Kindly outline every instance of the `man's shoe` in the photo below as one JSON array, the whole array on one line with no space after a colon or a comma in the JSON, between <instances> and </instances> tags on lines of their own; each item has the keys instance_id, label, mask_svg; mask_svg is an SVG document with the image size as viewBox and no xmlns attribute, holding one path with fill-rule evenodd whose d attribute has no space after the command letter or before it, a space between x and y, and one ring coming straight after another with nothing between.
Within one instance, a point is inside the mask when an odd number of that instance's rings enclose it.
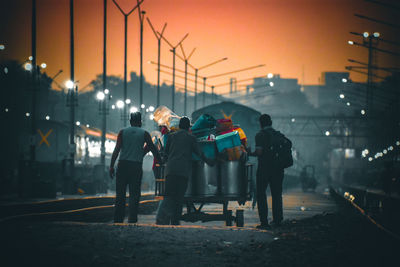
<instances>
[{"instance_id":1,"label":"man's shoe","mask_svg":"<svg viewBox=\"0 0 400 267\"><path fill-rule=\"evenodd\" d=\"M271 227L267 222L266 224L264 223L261 224L256 226L257 229L266 230L272 229L271 228Z\"/></svg>"}]
</instances>

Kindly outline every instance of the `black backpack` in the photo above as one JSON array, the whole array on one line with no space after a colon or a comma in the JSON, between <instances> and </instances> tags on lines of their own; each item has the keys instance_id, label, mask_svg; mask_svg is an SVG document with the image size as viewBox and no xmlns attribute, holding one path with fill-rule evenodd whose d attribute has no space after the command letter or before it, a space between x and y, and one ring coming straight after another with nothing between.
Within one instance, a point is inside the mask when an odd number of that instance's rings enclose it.
<instances>
[{"instance_id":1,"label":"black backpack","mask_svg":"<svg viewBox=\"0 0 400 267\"><path fill-rule=\"evenodd\" d=\"M271 145L270 150L272 153L272 162L277 166L281 168L287 168L293 165L292 149L292 142L280 132L279 131L271 130L273 131L268 131L268 133L271 137Z\"/></svg>"}]
</instances>

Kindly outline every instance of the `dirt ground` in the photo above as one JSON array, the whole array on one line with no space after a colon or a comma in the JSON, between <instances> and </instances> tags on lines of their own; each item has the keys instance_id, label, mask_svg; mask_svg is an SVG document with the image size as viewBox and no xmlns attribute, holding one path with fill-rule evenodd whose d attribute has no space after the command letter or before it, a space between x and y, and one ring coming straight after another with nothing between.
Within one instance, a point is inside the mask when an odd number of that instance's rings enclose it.
<instances>
[{"instance_id":1,"label":"dirt ground","mask_svg":"<svg viewBox=\"0 0 400 267\"><path fill-rule=\"evenodd\" d=\"M389 238L347 207L343 206L337 212L318 215L306 219L286 221L281 227L266 231L257 230L253 227L240 228L232 227L183 225L175 227L171 226L161 227L149 224L129 224L58 222L28 222L20 221L1 225L1 266L398 266L399 242Z\"/></svg>"},{"instance_id":2,"label":"dirt ground","mask_svg":"<svg viewBox=\"0 0 400 267\"><path fill-rule=\"evenodd\" d=\"M291 204L300 201L301 205L309 206L306 200L308 196L302 200L294 193L293 200L287 199L287 219L281 227L266 231L257 230L251 222L244 228L205 224L185 224L181 226L159 226L143 221L138 224L113 224L109 222L79 222L83 215L97 220L101 217L112 217L112 211L107 209L101 214L95 213L95 218L92 213L64 217L46 218L46 220L30 219L24 218L17 220L0 223L1 248L0 253L0 266L279 266L398 266L399 241L388 237L342 202L339 202L333 212L321 212L328 207L331 211L329 202L322 205L320 210L313 206L308 218L295 215L304 213L290 209ZM142 219L155 216L153 204L141 209Z\"/></svg>"}]
</instances>

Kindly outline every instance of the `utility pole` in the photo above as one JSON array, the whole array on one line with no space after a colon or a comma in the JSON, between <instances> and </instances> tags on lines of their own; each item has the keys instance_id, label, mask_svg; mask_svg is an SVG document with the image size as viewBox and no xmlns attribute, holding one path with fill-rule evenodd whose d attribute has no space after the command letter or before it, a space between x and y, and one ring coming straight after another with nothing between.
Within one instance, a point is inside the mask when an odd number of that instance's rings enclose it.
<instances>
[{"instance_id":1,"label":"utility pole","mask_svg":"<svg viewBox=\"0 0 400 267\"><path fill-rule=\"evenodd\" d=\"M133 8L127 13L125 13L115 0L113 0L114 3L120 11L124 16L124 102L126 101L127 97L127 28L128 16L145 0L138 1L137 5ZM123 123L124 127L127 126L127 118L126 120L127 114L127 109L126 105L124 105L123 110Z\"/></svg>"},{"instance_id":2,"label":"utility pole","mask_svg":"<svg viewBox=\"0 0 400 267\"><path fill-rule=\"evenodd\" d=\"M103 1L104 6L103 17L104 15L103 22L103 94L106 90L107 86L107 70L106 51L106 47L107 41L106 43L107 35L107 0ZM106 101L102 101L101 105L102 113L102 125L101 146L101 164L104 168L105 166L105 142L106 138L107 120L106 114L107 105Z\"/></svg>"},{"instance_id":3,"label":"utility pole","mask_svg":"<svg viewBox=\"0 0 400 267\"><path fill-rule=\"evenodd\" d=\"M153 32L157 39L158 43L158 52L157 71L157 108L160 104L160 66L161 48L161 39L165 30L167 23L165 23L160 34L160 35L156 32L154 28L149 19L150 18L146 18Z\"/></svg>"},{"instance_id":4,"label":"utility pole","mask_svg":"<svg viewBox=\"0 0 400 267\"><path fill-rule=\"evenodd\" d=\"M171 106L172 111L176 111L174 110L175 108L175 68L176 48L187 38L188 34L188 33L184 36L178 44L174 46L163 36L158 31L159 36L171 47L171 50L170 50L173 54L173 74L172 93L172 108Z\"/></svg>"},{"instance_id":5,"label":"utility pole","mask_svg":"<svg viewBox=\"0 0 400 267\"><path fill-rule=\"evenodd\" d=\"M183 56L183 58L179 56L178 57L182 60L184 61L185 65L185 76L184 81L185 79L184 92L184 115L188 114L187 113L187 78L188 70L187 72L188 65L188 61L193 54L196 48L194 48L188 57L186 57L182 44L180 44L181 49ZM195 73L195 77L197 80L197 76Z\"/></svg>"},{"instance_id":6,"label":"utility pole","mask_svg":"<svg viewBox=\"0 0 400 267\"><path fill-rule=\"evenodd\" d=\"M143 111L142 104L144 104L143 101L143 25L144 19L146 12L140 10L139 0L137 0L138 6L138 11L140 26L140 86L139 95L140 109L141 113Z\"/></svg>"},{"instance_id":7,"label":"utility pole","mask_svg":"<svg viewBox=\"0 0 400 267\"><path fill-rule=\"evenodd\" d=\"M30 149L30 159L33 163L36 159L35 146L36 126L36 101L37 79L37 70L36 47L36 0L32 0L32 45L32 82L32 103L31 126Z\"/></svg>"}]
</instances>

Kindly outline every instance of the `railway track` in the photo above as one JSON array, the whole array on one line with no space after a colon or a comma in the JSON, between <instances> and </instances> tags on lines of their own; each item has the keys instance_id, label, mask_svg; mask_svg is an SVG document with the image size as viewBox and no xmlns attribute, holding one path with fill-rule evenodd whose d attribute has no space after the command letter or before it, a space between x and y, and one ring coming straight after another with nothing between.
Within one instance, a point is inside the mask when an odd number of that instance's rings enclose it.
<instances>
[{"instance_id":1,"label":"railway track","mask_svg":"<svg viewBox=\"0 0 400 267\"><path fill-rule=\"evenodd\" d=\"M353 194L358 195L360 190L352 190L351 188L347 188L344 191L342 187L337 188L331 188L331 195L340 201L345 202L353 208L359 213L363 216L372 224L383 232L399 241L400 241L399 217L398 210L398 205L391 205L385 208L381 206L384 201L388 202L388 199L394 201L398 202L398 199L393 198L385 196L375 199L375 203L371 204L371 201L365 201L365 198L361 200L356 198Z\"/></svg>"},{"instance_id":2,"label":"railway track","mask_svg":"<svg viewBox=\"0 0 400 267\"><path fill-rule=\"evenodd\" d=\"M94 197L72 198L33 202L28 203L6 204L0 205L0 223L6 223L22 221L71 221L94 222L111 222L113 219L115 196L105 196L103 197ZM150 214L157 208L159 200L155 199L154 194L142 194L139 209L139 214Z\"/></svg>"}]
</instances>

